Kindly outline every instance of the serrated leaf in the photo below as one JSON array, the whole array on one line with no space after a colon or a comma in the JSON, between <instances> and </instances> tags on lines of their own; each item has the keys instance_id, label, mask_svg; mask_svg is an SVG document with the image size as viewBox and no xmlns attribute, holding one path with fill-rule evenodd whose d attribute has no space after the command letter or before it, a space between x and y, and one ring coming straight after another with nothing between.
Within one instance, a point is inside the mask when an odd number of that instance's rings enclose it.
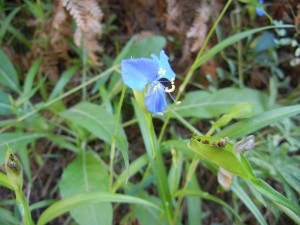
<instances>
[{"instance_id":1,"label":"serrated leaf","mask_svg":"<svg viewBox=\"0 0 300 225\"><path fill-rule=\"evenodd\" d=\"M107 191L109 184L109 177L105 167L101 163L100 159L98 158L96 154L90 153L82 153L71 163L68 166L63 173L62 179L60 183L60 190L62 198L67 198L73 196L77 194L88 193L98 191ZM94 204L82 205L70 211L72 216L79 224L83 225L87 224L92 225L108 225L112 223L112 218L113 212L111 203L98 203Z\"/></svg>"}]
</instances>

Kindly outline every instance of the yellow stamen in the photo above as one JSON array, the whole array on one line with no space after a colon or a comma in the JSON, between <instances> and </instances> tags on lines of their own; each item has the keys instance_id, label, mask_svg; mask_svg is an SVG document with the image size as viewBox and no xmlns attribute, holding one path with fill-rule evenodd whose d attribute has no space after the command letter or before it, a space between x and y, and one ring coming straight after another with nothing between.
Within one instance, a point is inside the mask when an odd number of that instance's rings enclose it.
<instances>
[{"instance_id":1,"label":"yellow stamen","mask_svg":"<svg viewBox=\"0 0 300 225\"><path fill-rule=\"evenodd\" d=\"M174 91L175 89L175 85L173 83L171 89L168 89L168 87L165 91L165 92L170 93Z\"/></svg>"},{"instance_id":2,"label":"yellow stamen","mask_svg":"<svg viewBox=\"0 0 300 225\"><path fill-rule=\"evenodd\" d=\"M176 105L180 105L181 103L181 101L176 101L175 103Z\"/></svg>"}]
</instances>

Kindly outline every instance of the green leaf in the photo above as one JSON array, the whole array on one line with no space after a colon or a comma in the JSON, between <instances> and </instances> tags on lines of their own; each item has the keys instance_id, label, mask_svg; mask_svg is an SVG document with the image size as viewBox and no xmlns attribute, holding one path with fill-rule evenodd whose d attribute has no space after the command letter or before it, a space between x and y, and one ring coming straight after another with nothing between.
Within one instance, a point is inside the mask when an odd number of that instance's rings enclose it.
<instances>
[{"instance_id":1,"label":"green leaf","mask_svg":"<svg viewBox=\"0 0 300 225\"><path fill-rule=\"evenodd\" d=\"M44 21L44 14L41 2L37 1L39 2L33 3L33 1L28 0L24 0L28 8L28 10L30 10L32 14L36 17L36 19L43 21Z\"/></svg>"},{"instance_id":2,"label":"green leaf","mask_svg":"<svg viewBox=\"0 0 300 225\"><path fill-rule=\"evenodd\" d=\"M7 93L0 89L0 115L7 115L11 114L11 110L12 108L10 102L9 97Z\"/></svg>"},{"instance_id":3,"label":"green leaf","mask_svg":"<svg viewBox=\"0 0 300 225\"><path fill-rule=\"evenodd\" d=\"M14 217L13 213L10 211L3 208L0 208L0 217L1 225L19 225L20 223L20 221Z\"/></svg>"},{"instance_id":4,"label":"green leaf","mask_svg":"<svg viewBox=\"0 0 300 225\"><path fill-rule=\"evenodd\" d=\"M262 194L272 200L286 207L294 212L294 213L299 214L297 207L292 204L291 201L286 198L270 186L267 183L260 179L255 179L257 180L252 180L250 181L255 188Z\"/></svg>"},{"instance_id":5,"label":"green leaf","mask_svg":"<svg viewBox=\"0 0 300 225\"><path fill-rule=\"evenodd\" d=\"M242 39L250 36L258 32L270 29L283 28L292 28L295 26L291 25L277 25L275 26L269 26L257 28L238 33L229 37L224 40L223 40L216 45L194 62L193 66L192 66L194 71L196 69L209 59L221 51L225 48L233 44Z\"/></svg>"},{"instance_id":6,"label":"green leaf","mask_svg":"<svg viewBox=\"0 0 300 225\"><path fill-rule=\"evenodd\" d=\"M300 193L300 169L296 166L300 166L298 165L294 165L290 164L284 165L286 164L281 164L280 167L277 167L278 172L281 174L283 179L293 188L299 193Z\"/></svg>"},{"instance_id":7,"label":"green leaf","mask_svg":"<svg viewBox=\"0 0 300 225\"><path fill-rule=\"evenodd\" d=\"M191 138L189 146L200 156L208 160L232 173L249 180L256 179L254 174L249 163L242 154L238 155L234 153L233 146L234 145L229 142L226 143L225 147L217 147L212 144L221 140L218 138L206 136L195 136Z\"/></svg>"},{"instance_id":8,"label":"green leaf","mask_svg":"<svg viewBox=\"0 0 300 225\"><path fill-rule=\"evenodd\" d=\"M300 113L300 105L297 105L293 106L288 106L265 112L259 114L247 119L245 119L230 126L226 128L217 134L215 135L218 137L229 137L233 139L248 135L266 126L271 124L282 120L286 118Z\"/></svg>"},{"instance_id":9,"label":"green leaf","mask_svg":"<svg viewBox=\"0 0 300 225\"><path fill-rule=\"evenodd\" d=\"M107 191L109 184L109 177L105 167L102 165L100 160L96 154L83 152L71 163L68 166L63 173L62 179L60 183L60 190L62 198L66 198L74 195L99 191ZM78 223L83 225L87 224L92 225L108 225L112 223L112 218L113 212L111 203L106 202L101 204L100 202L96 204L82 205L70 210L71 215Z\"/></svg>"},{"instance_id":10,"label":"green leaf","mask_svg":"<svg viewBox=\"0 0 300 225\"><path fill-rule=\"evenodd\" d=\"M36 225L43 225L62 214L70 210L80 206L84 204L94 204L102 202L102 203L107 202L114 202L125 203L138 204L159 209L156 205L142 199L126 195L119 194L115 194L104 192L96 192L92 193L88 193L76 195L59 201L54 204L45 210L41 215Z\"/></svg>"},{"instance_id":11,"label":"green leaf","mask_svg":"<svg viewBox=\"0 0 300 225\"><path fill-rule=\"evenodd\" d=\"M246 192L236 183L238 182L233 182L233 184L231 187L232 191L238 196L240 200L244 203L254 216L261 225L267 225L267 223L264 218L260 211L257 207L253 202Z\"/></svg>"},{"instance_id":12,"label":"green leaf","mask_svg":"<svg viewBox=\"0 0 300 225\"><path fill-rule=\"evenodd\" d=\"M222 127L226 125L233 119L239 119L246 118L252 116L253 112L253 106L251 103L247 102L242 102L235 105L227 112L217 121L214 123L213 123L212 127L215 128Z\"/></svg>"},{"instance_id":13,"label":"green leaf","mask_svg":"<svg viewBox=\"0 0 300 225\"><path fill-rule=\"evenodd\" d=\"M183 103L173 108L177 113L184 117L210 118L218 116L226 112L230 109L235 105L242 102L249 102L253 104L255 114L260 113L266 110L268 106L268 96L262 92L255 90L247 88L224 88L213 93L206 91L196 91L187 93L185 98L181 100Z\"/></svg>"},{"instance_id":14,"label":"green leaf","mask_svg":"<svg viewBox=\"0 0 300 225\"><path fill-rule=\"evenodd\" d=\"M60 114L62 116L70 121L75 124L80 126L84 128L90 132L97 137L101 139L110 144L111 144L113 135L114 133L115 117L107 112L104 108L98 105L87 102L82 102L68 110ZM121 150L124 160L126 169L128 169L129 164L128 153L127 141L125 133L122 126L118 126L118 130L116 138L116 144L117 148Z\"/></svg>"},{"instance_id":15,"label":"green leaf","mask_svg":"<svg viewBox=\"0 0 300 225\"><path fill-rule=\"evenodd\" d=\"M18 93L21 93L20 88L18 77L16 71L11 62L4 52L0 48L0 63L1 61L0 68L0 83L5 86L9 88L10 88Z\"/></svg>"},{"instance_id":16,"label":"green leaf","mask_svg":"<svg viewBox=\"0 0 300 225\"><path fill-rule=\"evenodd\" d=\"M2 185L8 188L9 189L13 190L14 189L9 180L8 177L4 174L0 172L0 185Z\"/></svg>"},{"instance_id":17,"label":"green leaf","mask_svg":"<svg viewBox=\"0 0 300 225\"><path fill-rule=\"evenodd\" d=\"M265 51L270 48L274 48L276 45L276 43L274 41L275 37L274 33L268 32L270 31L266 31L261 35L259 36L253 40L250 47L251 47L252 51L256 52L254 53L259 53L263 51Z\"/></svg>"},{"instance_id":18,"label":"green leaf","mask_svg":"<svg viewBox=\"0 0 300 225\"><path fill-rule=\"evenodd\" d=\"M197 196L203 199L215 202L221 205L225 208L226 208L232 212L235 217L241 221L241 217L238 214L232 207L222 200L206 192L205 192L198 190L193 190L183 189L185 190L181 190L176 193L176 196L184 195L185 196Z\"/></svg>"},{"instance_id":19,"label":"green leaf","mask_svg":"<svg viewBox=\"0 0 300 225\"><path fill-rule=\"evenodd\" d=\"M150 36L143 39L142 39L134 44L133 45L127 53L125 57L123 58L140 58L145 57L149 58L151 54L154 54L159 55L160 51L165 47L166 43L166 39L162 36L154 35L155 36Z\"/></svg>"},{"instance_id":20,"label":"green leaf","mask_svg":"<svg viewBox=\"0 0 300 225\"><path fill-rule=\"evenodd\" d=\"M187 211L188 221L188 225L202 225L202 218L204 217L204 213L201 206L202 206L202 201L199 201L199 198L196 196L187 196L186 200L187 202ZM187 188L191 190L199 190L200 192L200 187L198 183L197 178L195 174L193 174L191 178L191 180L188 184ZM186 167L187 170L185 171L188 171L188 167Z\"/></svg>"},{"instance_id":21,"label":"green leaf","mask_svg":"<svg viewBox=\"0 0 300 225\"><path fill-rule=\"evenodd\" d=\"M20 8L21 7L17 7L12 11L11 11L9 15L5 17L4 21L2 23L1 21L0 36L0 46L2 46L3 40L5 36L5 34L11 22L18 12L19 12Z\"/></svg>"},{"instance_id":22,"label":"green leaf","mask_svg":"<svg viewBox=\"0 0 300 225\"><path fill-rule=\"evenodd\" d=\"M172 158L172 164L171 164L168 176L168 180L169 188L171 195L179 188L181 179L183 162L183 155L182 153L177 151L177 149L173 147L171 150Z\"/></svg>"},{"instance_id":23,"label":"green leaf","mask_svg":"<svg viewBox=\"0 0 300 225\"><path fill-rule=\"evenodd\" d=\"M24 86L23 93L23 95L28 96L31 91L33 87L33 83L36 75L37 75L38 70L42 62L42 60L40 59L38 60L36 60L30 68L27 74L26 75Z\"/></svg>"},{"instance_id":24,"label":"green leaf","mask_svg":"<svg viewBox=\"0 0 300 225\"><path fill-rule=\"evenodd\" d=\"M52 100L60 94L63 90L63 89L70 80L75 73L77 72L78 68L78 66L73 66L63 72L61 76L51 93L49 97L48 101Z\"/></svg>"},{"instance_id":25,"label":"green leaf","mask_svg":"<svg viewBox=\"0 0 300 225\"><path fill-rule=\"evenodd\" d=\"M47 134L33 133L28 133L16 132L14 133L6 133L0 134L0 164L1 166L4 162L4 158L7 147L7 145L11 147L17 151L19 151L18 146L23 146L39 138L47 136Z\"/></svg>"},{"instance_id":26,"label":"green leaf","mask_svg":"<svg viewBox=\"0 0 300 225\"><path fill-rule=\"evenodd\" d=\"M132 207L132 211L135 216L137 217L139 224L144 225L156 225L158 224L162 225L166 225L168 224L166 220L163 220L163 218L161 218L160 211L148 207L144 207L140 205L133 205ZM158 207L161 203L160 199L158 197L151 195L144 191L140 191L138 197L152 203Z\"/></svg>"}]
</instances>

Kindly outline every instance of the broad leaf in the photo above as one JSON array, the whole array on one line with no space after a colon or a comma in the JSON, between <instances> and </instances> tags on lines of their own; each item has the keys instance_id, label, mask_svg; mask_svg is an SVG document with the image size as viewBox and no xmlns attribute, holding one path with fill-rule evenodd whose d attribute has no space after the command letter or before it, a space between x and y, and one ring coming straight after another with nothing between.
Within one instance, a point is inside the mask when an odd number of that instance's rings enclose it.
<instances>
[{"instance_id":1,"label":"broad leaf","mask_svg":"<svg viewBox=\"0 0 300 225\"><path fill-rule=\"evenodd\" d=\"M256 178L253 172L249 163L242 154L239 155L234 153L234 145L229 142L223 147L218 147L214 146L214 143L220 141L220 138L211 137L207 136L195 136L191 138L189 146L200 156L208 160L232 173L249 180Z\"/></svg>"},{"instance_id":2,"label":"broad leaf","mask_svg":"<svg viewBox=\"0 0 300 225\"><path fill-rule=\"evenodd\" d=\"M98 105L87 102L83 102L60 114L62 116L70 121L75 124L80 126L84 128L90 132L95 136L103 140L107 143L112 144L112 138L114 133L115 117L107 112L104 108ZM117 148L121 150L124 158L126 168L127 170L129 165L128 152L127 141L125 133L122 127L119 124L118 131L116 137L116 144Z\"/></svg>"},{"instance_id":3,"label":"broad leaf","mask_svg":"<svg viewBox=\"0 0 300 225\"><path fill-rule=\"evenodd\" d=\"M213 93L206 91L199 91L189 92L184 99L181 99L182 103L174 108L177 113L184 117L210 118L218 116L226 112L235 105L242 102L249 102L253 104L254 108L254 114L260 113L266 110L268 105L268 96L265 94L259 91L247 88L239 89L241 88L224 88Z\"/></svg>"},{"instance_id":4,"label":"broad leaf","mask_svg":"<svg viewBox=\"0 0 300 225\"><path fill-rule=\"evenodd\" d=\"M54 204L45 210L40 217L36 225L43 225L62 214L70 210L80 206L84 204L91 204L109 202L113 202L128 203L144 205L149 207L153 207L154 209L159 210L159 208L151 203L142 199L130 196L119 194L114 194L106 192L92 192L94 193L89 193L76 195L59 201Z\"/></svg>"},{"instance_id":5,"label":"broad leaf","mask_svg":"<svg viewBox=\"0 0 300 225\"><path fill-rule=\"evenodd\" d=\"M225 147L218 147L214 146L214 142L218 141L218 138L213 137L201 136L195 136L191 138L190 147L200 156L227 170L228 171L245 179L252 183L253 186L262 194L272 200L283 205L291 210L296 213L298 209L293 205L291 201L286 198L262 180L257 178L256 178L248 161L243 154L235 154L231 143L226 143Z\"/></svg>"},{"instance_id":6,"label":"broad leaf","mask_svg":"<svg viewBox=\"0 0 300 225\"><path fill-rule=\"evenodd\" d=\"M62 198L67 198L79 194L88 193L98 191L106 191L109 185L109 177L105 167L101 163L100 159L98 158L96 154L90 153L82 153L64 170L62 179L60 185L60 190ZM87 224L92 225L108 225L112 223L112 218L113 212L111 203L98 203L96 204L88 204L79 206L71 210L70 212L72 216L78 223L83 225Z\"/></svg>"}]
</instances>

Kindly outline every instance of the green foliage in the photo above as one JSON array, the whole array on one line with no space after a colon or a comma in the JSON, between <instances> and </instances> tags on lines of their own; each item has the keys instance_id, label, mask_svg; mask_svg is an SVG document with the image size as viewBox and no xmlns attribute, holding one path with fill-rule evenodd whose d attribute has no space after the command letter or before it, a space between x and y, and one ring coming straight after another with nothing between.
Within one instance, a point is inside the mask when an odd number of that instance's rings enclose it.
<instances>
[{"instance_id":1,"label":"green foliage","mask_svg":"<svg viewBox=\"0 0 300 225\"><path fill-rule=\"evenodd\" d=\"M6 225L22 223L32 225L31 213L39 225L63 221L67 224L151 224L188 225L205 224L209 217L219 213L226 224L258 223L263 225L281 223L282 213L300 225L299 211L300 175L299 163L300 133L298 115L300 111L298 91L299 85L295 88L289 81L290 75L279 66L284 60L292 62L296 57L281 59L278 49L282 44L295 48L296 33L292 38L281 37L279 33L294 26L277 23L271 26L253 27L232 27L236 32L227 37L223 37L220 21L228 11L233 1L228 1L213 25L196 57L188 63L178 66L183 72L177 75L181 80L177 97L182 103L178 105L170 105L163 116L154 116L146 110L144 100L146 91L141 92L128 90L123 84L120 74L120 64L123 59L134 58L147 58L167 47L172 67L177 68L180 54L175 50L183 47L183 43L174 36L165 37L157 35L127 37L127 44L121 39L115 39L114 35L124 30L117 12L111 12L102 28L103 34L110 41L102 43L106 49L98 55L104 62L99 66L93 64L86 45L75 46L69 36L61 37L71 48L66 53L73 59L60 65L59 77L55 82L43 72L48 57L32 60L25 72L24 65L10 57L10 53L25 54L36 49L30 31L24 32L25 22L22 17L28 15L36 20L40 29L50 21L48 11L57 7L51 2L26 0L18 7L0 0L0 18L0 165L4 164L6 174L0 172L0 186L15 194L0 200L0 223ZM211 86L205 87L192 77L204 63L213 58L222 68L216 68L218 79L208 78ZM235 3L244 7L233 12L239 16L247 9L252 24L255 19L258 0L240 0ZM236 142L248 135L254 135L257 139L253 150L245 152L235 152ZM221 168L228 172L232 183L227 194L218 185L215 176ZM266 88L255 89L247 87L247 82L254 73L262 77ZM207 45L215 31L219 40L210 49ZM54 41L46 33L37 42ZM36 192L47 199L34 199ZM43 173L52 169L50 178ZM275 43L274 29L279 39ZM60 216L68 212L67 219ZM60 30L55 28L51 36ZM282 94L282 88L289 94ZM216 212L208 211L217 207Z\"/></svg>"},{"instance_id":2,"label":"green foliage","mask_svg":"<svg viewBox=\"0 0 300 225\"><path fill-rule=\"evenodd\" d=\"M0 68L0 84L1 84L6 87L10 88L18 93L22 92L21 91L17 73L15 69L10 61L7 57L5 53L0 48L0 59L1 63Z\"/></svg>"},{"instance_id":3,"label":"green foliage","mask_svg":"<svg viewBox=\"0 0 300 225\"><path fill-rule=\"evenodd\" d=\"M107 172L104 166L97 155L90 152L80 154L72 163L71 162L68 166L64 171L60 184L60 191L62 198L67 198L78 194L94 192L101 191L107 191L109 182L109 177ZM79 224L103 225L112 223L112 217L113 211L111 203L102 203L98 202L100 203L89 205L81 205L71 210L70 212L72 216L77 222ZM75 186L76 188L72 188Z\"/></svg>"}]
</instances>

